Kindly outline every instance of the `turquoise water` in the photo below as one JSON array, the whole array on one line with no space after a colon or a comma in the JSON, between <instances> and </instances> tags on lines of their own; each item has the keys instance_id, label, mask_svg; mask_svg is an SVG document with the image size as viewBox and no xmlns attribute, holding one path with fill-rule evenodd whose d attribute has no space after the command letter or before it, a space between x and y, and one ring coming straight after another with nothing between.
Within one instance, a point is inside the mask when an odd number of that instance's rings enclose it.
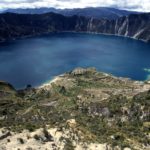
<instances>
[{"instance_id":1,"label":"turquoise water","mask_svg":"<svg viewBox=\"0 0 150 150\"><path fill-rule=\"evenodd\" d=\"M29 84L36 86L40 85L45 82L51 79L55 76L78 67L96 67L100 71L106 72L118 76L131 78L135 80L144 80L148 78L150 73L149 69L150 67L150 44L135 40L127 38L112 36L90 34L68 33L56 33L58 34L53 34L42 36L13 41L9 41L0 44L0 80L4 80L11 83L17 88L22 88Z\"/></svg>"}]
</instances>

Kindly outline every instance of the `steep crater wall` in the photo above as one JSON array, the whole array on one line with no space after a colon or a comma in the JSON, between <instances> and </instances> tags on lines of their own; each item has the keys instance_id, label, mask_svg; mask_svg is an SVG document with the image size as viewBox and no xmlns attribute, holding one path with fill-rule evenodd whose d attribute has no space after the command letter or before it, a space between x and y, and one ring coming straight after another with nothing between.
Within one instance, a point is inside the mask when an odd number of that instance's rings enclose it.
<instances>
[{"instance_id":1,"label":"steep crater wall","mask_svg":"<svg viewBox=\"0 0 150 150\"><path fill-rule=\"evenodd\" d=\"M150 41L150 13L140 14L134 14L114 20L101 19L87 18L79 16L74 16L68 17L61 15L53 13L41 14L42 15L34 14L36 15L20 14L6 13L0 15L0 41L4 41L8 39L13 39L22 37L31 36L47 33L54 32L61 32L66 31L73 32L71 31L78 32L88 32L92 33L111 34L113 35L129 37L141 40L148 42Z\"/></svg>"}]
</instances>

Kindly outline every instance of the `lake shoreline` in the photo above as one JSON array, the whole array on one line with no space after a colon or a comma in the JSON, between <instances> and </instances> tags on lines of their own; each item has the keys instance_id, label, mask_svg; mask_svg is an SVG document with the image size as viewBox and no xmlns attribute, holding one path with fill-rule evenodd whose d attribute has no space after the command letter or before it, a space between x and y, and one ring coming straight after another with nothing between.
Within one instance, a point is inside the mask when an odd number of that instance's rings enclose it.
<instances>
[{"instance_id":1,"label":"lake shoreline","mask_svg":"<svg viewBox=\"0 0 150 150\"><path fill-rule=\"evenodd\" d=\"M112 36L117 37L121 37L135 40L150 44L150 41L139 39L138 39L134 37L127 36L115 34L103 33L95 32L81 31L56 31L52 32L40 33L39 34L29 35L13 38L13 37L9 39L3 39L1 40L0 38L0 44L3 43L10 41L22 40L23 39L34 38L35 36L35 38L40 36L44 36L53 34L57 33L55 34L60 33L68 33L83 34L88 34L101 35Z\"/></svg>"},{"instance_id":2,"label":"lake shoreline","mask_svg":"<svg viewBox=\"0 0 150 150\"><path fill-rule=\"evenodd\" d=\"M129 38L113 36L108 36L100 34L83 33L71 32L60 32L54 33L49 34L40 35L33 37L29 37L25 39L22 38L22 40L18 39L14 40L17 42L9 42L5 44L0 44L0 69L1 67L0 75L0 79L7 81L13 84L16 88L24 87L28 84L35 86L41 85L43 83L62 73L75 68L79 66L82 67L88 67L92 66L103 72L111 73L115 76L122 77L127 77L133 79L133 80L144 81L146 80L149 73L145 72L143 68L149 68L149 44L140 41L134 40L129 40ZM8 70L11 70L12 74L8 75ZM18 73L20 75L18 78Z\"/></svg>"}]
</instances>

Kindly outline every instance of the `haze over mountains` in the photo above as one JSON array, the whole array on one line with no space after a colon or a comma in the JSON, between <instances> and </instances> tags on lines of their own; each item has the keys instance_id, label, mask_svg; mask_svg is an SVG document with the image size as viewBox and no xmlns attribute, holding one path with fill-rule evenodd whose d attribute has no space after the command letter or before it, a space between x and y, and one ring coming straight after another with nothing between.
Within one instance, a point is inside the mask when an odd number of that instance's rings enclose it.
<instances>
[{"instance_id":1,"label":"haze over mountains","mask_svg":"<svg viewBox=\"0 0 150 150\"><path fill-rule=\"evenodd\" d=\"M84 8L68 9L62 9L50 8L46 8L42 7L44 8L37 8L33 9L29 8L25 9L20 8L18 9L8 9L2 12L18 13L19 14L42 14L51 12L60 14L66 16L71 16L75 15L88 17L92 17L98 19L99 19L103 18L112 20L113 19L118 19L118 18L123 16L127 16L131 14L139 14L140 12L131 11L116 9L117 8L103 7L92 7Z\"/></svg>"}]
</instances>

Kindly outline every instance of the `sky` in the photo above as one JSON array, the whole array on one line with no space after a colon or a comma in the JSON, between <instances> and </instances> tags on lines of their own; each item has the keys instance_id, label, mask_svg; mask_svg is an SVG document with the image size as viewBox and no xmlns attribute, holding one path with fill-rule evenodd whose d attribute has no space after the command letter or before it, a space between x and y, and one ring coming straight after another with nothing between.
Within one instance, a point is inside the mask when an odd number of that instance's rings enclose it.
<instances>
[{"instance_id":1,"label":"sky","mask_svg":"<svg viewBox=\"0 0 150 150\"><path fill-rule=\"evenodd\" d=\"M48 7L63 8L61 9L68 8L76 8L93 7L112 7L116 8L129 10L146 12L150 12L150 0L0 0L0 9L15 8L35 8L44 7Z\"/></svg>"}]
</instances>

